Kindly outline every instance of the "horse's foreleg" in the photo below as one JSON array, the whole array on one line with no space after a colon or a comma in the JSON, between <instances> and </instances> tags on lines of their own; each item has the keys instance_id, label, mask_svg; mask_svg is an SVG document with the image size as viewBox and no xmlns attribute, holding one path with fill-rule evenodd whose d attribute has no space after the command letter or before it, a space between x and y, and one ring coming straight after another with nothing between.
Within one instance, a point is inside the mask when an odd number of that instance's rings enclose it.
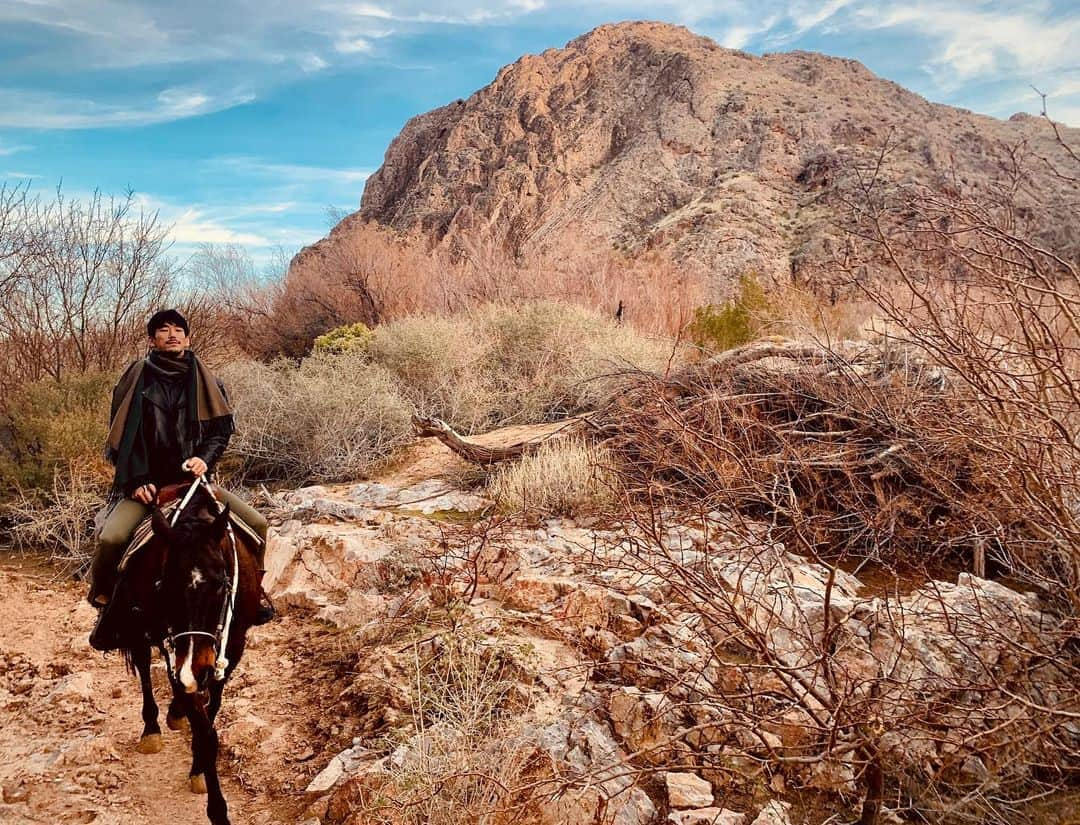
<instances>
[{"instance_id":1,"label":"horse's foreleg","mask_svg":"<svg viewBox=\"0 0 1080 825\"><path fill-rule=\"evenodd\" d=\"M208 715L212 725L216 721L216 717L220 709L222 701L222 696L227 676L225 680L219 681L213 681L209 689L210 697L208 705Z\"/></svg>"},{"instance_id":2,"label":"horse's foreleg","mask_svg":"<svg viewBox=\"0 0 1080 825\"><path fill-rule=\"evenodd\" d=\"M174 691L174 695L169 705L166 716L166 722L168 729L176 731L181 731L189 729L189 725L187 717L183 709L182 701L179 697L178 692Z\"/></svg>"},{"instance_id":3,"label":"horse's foreleg","mask_svg":"<svg viewBox=\"0 0 1080 825\"><path fill-rule=\"evenodd\" d=\"M191 725L192 737L193 768L191 778L192 790L198 792L202 789L197 787L200 776L208 794L207 815L212 825L229 825L226 802L222 793L217 772L218 736L209 715L207 703L202 694L195 693L186 695L188 703L188 719Z\"/></svg>"},{"instance_id":4,"label":"horse's foreleg","mask_svg":"<svg viewBox=\"0 0 1080 825\"><path fill-rule=\"evenodd\" d=\"M207 712L212 726L215 722L217 714L220 709L224 686L231 671L231 667L224 680L212 682L209 691L210 696L207 708ZM191 788L194 793L207 793L204 775L204 768L200 762L199 757L193 750L193 760L190 774ZM187 724L186 718L183 723Z\"/></svg>"},{"instance_id":5,"label":"horse's foreleg","mask_svg":"<svg viewBox=\"0 0 1080 825\"><path fill-rule=\"evenodd\" d=\"M183 697L185 693L174 672L170 661L168 669L169 680L172 691L172 696L166 714L166 725L170 730L179 731L189 730L186 707Z\"/></svg>"},{"instance_id":6,"label":"horse's foreleg","mask_svg":"<svg viewBox=\"0 0 1080 825\"><path fill-rule=\"evenodd\" d=\"M149 644L131 650L131 658L139 676L142 694L142 717L144 724L142 735L136 749L139 753L148 754L160 752L163 746L158 719L159 709L154 699L150 671L150 656L151 650Z\"/></svg>"}]
</instances>

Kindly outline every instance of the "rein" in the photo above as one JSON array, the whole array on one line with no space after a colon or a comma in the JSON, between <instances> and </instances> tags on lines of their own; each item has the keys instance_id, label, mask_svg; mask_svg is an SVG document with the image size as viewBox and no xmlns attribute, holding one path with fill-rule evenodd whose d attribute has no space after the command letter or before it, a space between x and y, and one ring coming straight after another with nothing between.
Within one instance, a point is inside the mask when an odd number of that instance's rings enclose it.
<instances>
[{"instance_id":1,"label":"rein","mask_svg":"<svg viewBox=\"0 0 1080 825\"><path fill-rule=\"evenodd\" d=\"M215 633L198 630L190 630L170 634L165 640L166 645L176 650L176 639L187 636L204 636L213 640L215 653L214 677L216 681L224 680L229 664L226 652L233 616L238 585L239 569L235 535L230 521L226 527L232 554L232 578L227 580L227 592L222 604ZM203 485L216 503L220 514L224 509L204 475L199 475L190 486L173 515L170 526L175 526L182 512L189 503L199 485Z\"/></svg>"}]
</instances>

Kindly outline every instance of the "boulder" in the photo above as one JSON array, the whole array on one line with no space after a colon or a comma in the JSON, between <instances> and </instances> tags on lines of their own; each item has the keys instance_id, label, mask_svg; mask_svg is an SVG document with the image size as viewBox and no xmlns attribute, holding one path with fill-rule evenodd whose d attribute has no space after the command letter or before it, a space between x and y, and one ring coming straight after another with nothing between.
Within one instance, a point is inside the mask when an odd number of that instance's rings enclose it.
<instances>
[{"instance_id":1,"label":"boulder","mask_svg":"<svg viewBox=\"0 0 1080 825\"><path fill-rule=\"evenodd\" d=\"M777 800L773 800L767 803L750 825L791 825L790 814L791 804L789 803Z\"/></svg>"},{"instance_id":2,"label":"boulder","mask_svg":"<svg viewBox=\"0 0 1080 825\"><path fill-rule=\"evenodd\" d=\"M512 609L528 612L537 612L547 605L551 605L580 584L571 578L536 575L520 575L514 577L499 589L499 595L504 605Z\"/></svg>"},{"instance_id":3,"label":"boulder","mask_svg":"<svg viewBox=\"0 0 1080 825\"><path fill-rule=\"evenodd\" d=\"M662 745L673 726L674 705L663 693L643 691L634 686L624 686L616 689L608 699L608 711L615 732L630 753L640 753L640 759L655 764L663 764L671 749Z\"/></svg>"},{"instance_id":4,"label":"boulder","mask_svg":"<svg viewBox=\"0 0 1080 825\"><path fill-rule=\"evenodd\" d=\"M745 814L711 806L692 810L685 810L671 811L668 816L668 822L674 825L745 825L746 818Z\"/></svg>"},{"instance_id":5,"label":"boulder","mask_svg":"<svg viewBox=\"0 0 1080 825\"><path fill-rule=\"evenodd\" d=\"M704 808L713 804L713 792L711 784L706 780L694 773L680 772L667 772L664 776L669 805L674 808Z\"/></svg>"}]
</instances>

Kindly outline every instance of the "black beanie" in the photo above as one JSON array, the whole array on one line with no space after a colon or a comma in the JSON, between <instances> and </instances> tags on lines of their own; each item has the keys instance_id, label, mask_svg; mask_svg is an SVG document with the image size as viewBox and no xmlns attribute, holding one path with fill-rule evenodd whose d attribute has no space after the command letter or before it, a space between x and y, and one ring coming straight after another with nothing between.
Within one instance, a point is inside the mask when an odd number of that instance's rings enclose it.
<instances>
[{"instance_id":1,"label":"black beanie","mask_svg":"<svg viewBox=\"0 0 1080 825\"><path fill-rule=\"evenodd\" d=\"M148 337L153 337L157 329L166 324L171 324L182 328L185 335L190 335L188 323L184 317L175 309L165 309L157 312L152 315L147 324L147 333Z\"/></svg>"}]
</instances>

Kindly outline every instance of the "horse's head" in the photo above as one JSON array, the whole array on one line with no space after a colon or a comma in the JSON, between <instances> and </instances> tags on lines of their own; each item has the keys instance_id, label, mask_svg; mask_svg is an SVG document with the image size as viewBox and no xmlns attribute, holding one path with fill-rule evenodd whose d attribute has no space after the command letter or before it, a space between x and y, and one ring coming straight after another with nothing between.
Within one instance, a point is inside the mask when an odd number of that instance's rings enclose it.
<instances>
[{"instance_id":1,"label":"horse's head","mask_svg":"<svg viewBox=\"0 0 1080 825\"><path fill-rule=\"evenodd\" d=\"M205 688L218 658L222 621L230 592L231 561L226 556L229 511L227 505L222 513L213 516L206 507L190 508L192 516L180 519L175 526L170 526L160 511L155 509L152 517L154 533L164 544L164 560L161 583L161 615L175 649L174 661L175 677L189 694Z\"/></svg>"}]
</instances>

